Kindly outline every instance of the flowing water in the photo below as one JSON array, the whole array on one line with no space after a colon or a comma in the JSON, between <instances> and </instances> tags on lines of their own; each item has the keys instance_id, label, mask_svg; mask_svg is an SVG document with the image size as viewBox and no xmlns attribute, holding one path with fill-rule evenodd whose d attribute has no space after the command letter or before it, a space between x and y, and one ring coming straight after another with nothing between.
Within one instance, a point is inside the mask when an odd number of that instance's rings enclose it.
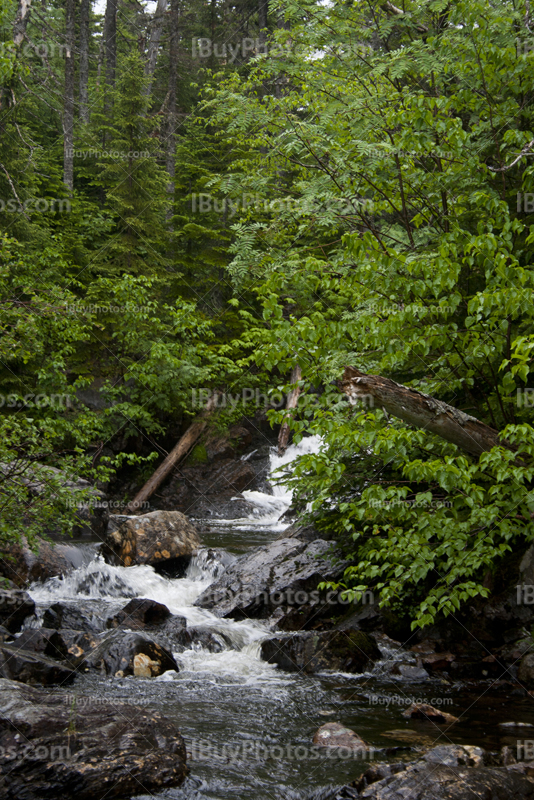
<instances>
[{"instance_id":1,"label":"flowing water","mask_svg":"<svg viewBox=\"0 0 534 800\"><path fill-rule=\"evenodd\" d=\"M107 565L98 556L97 545L80 548L78 568L68 576L32 586L31 593L41 611L58 600L72 603L102 619L112 615L133 597L147 597L166 604L173 613L186 617L188 625L202 626L223 635L229 647L219 654L197 649L175 655L181 672L168 672L156 679L80 676L70 690L86 702L114 699L150 707L175 720L190 753L190 776L182 786L149 797L182 800L272 800L303 797L319 787L350 782L369 766L369 761L412 757L433 742L476 744L496 751L504 744L515 746L518 737L499 729L498 722L511 721L534 722L532 699L519 696L510 698L511 685L454 686L438 678L412 684L388 675L386 665L399 657L395 646L384 647L382 661L364 675L327 674L311 677L286 673L259 659L259 643L269 632L260 622L221 620L208 611L192 606L195 600L223 570L222 562L205 549L194 558L185 577L172 580L160 576L148 565L124 568ZM279 519L291 503L291 494L275 484L273 495L246 491L247 499L254 502L256 511L248 520L208 521L213 530L205 544L239 554L249 547L271 541L286 527ZM353 729L373 748L366 761L330 755L311 746L315 730L328 721L338 721ZM433 724L406 720L401 713L412 700L426 700L461 718L454 728L444 732ZM272 455L272 469L288 463L298 455L319 448L319 440L311 438L289 448L282 460Z\"/></svg>"}]
</instances>

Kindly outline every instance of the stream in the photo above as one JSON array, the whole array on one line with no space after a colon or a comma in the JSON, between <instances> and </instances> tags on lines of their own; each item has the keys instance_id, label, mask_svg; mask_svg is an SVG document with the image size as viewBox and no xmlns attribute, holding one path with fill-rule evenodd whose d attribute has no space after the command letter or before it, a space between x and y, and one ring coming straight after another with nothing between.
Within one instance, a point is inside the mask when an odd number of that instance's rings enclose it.
<instances>
[{"instance_id":1,"label":"stream","mask_svg":"<svg viewBox=\"0 0 534 800\"><path fill-rule=\"evenodd\" d=\"M200 550L182 579L166 579L147 566L113 567L99 559L97 543L79 545L80 566L68 576L33 585L29 591L41 612L59 599L106 618L124 606L133 597L147 597L165 604L173 613L186 617L188 625L203 626L225 637L226 650L215 654L199 648L175 655L181 672L168 672L156 679L79 676L69 691L77 695L78 704L114 699L152 708L175 720L189 751L190 776L181 787L153 794L138 797L183 800L274 800L305 797L319 787L349 783L369 767L369 760L411 759L424 748L436 744L463 743L497 750L507 743L515 748L517 737L498 727L500 722L534 722L534 701L527 696L511 696L512 684L492 685L491 681L469 686L447 682L441 677L413 683L391 675L385 668L399 656L393 645L382 647L383 658L371 672L360 675L327 673L312 677L287 673L259 659L259 642L270 633L260 622L223 620L192 604L224 568L208 549ZM209 519L210 533L202 537L207 548L217 548L237 557L250 548L273 541L288 525L279 519L292 502L290 492L275 484L273 496L252 491L243 493L256 506L250 518L230 521ZM333 756L311 745L314 733L323 723L336 721L354 729L373 749L367 760ZM413 701L425 701L461 718L454 728L444 732L431 723L404 719L402 712ZM319 441L314 436L289 449L283 458L271 456L272 470L319 446ZM404 654L403 663L416 660L414 654Z\"/></svg>"}]
</instances>

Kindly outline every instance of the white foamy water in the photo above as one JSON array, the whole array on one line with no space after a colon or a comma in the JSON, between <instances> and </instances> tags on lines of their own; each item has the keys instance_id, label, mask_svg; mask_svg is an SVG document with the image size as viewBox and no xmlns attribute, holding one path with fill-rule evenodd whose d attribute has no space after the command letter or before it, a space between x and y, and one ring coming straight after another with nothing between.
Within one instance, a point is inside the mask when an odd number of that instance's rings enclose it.
<instances>
[{"instance_id":1,"label":"white foamy water","mask_svg":"<svg viewBox=\"0 0 534 800\"><path fill-rule=\"evenodd\" d=\"M148 598L166 605L173 614L185 617L189 626L203 627L222 636L230 643L228 649L220 653L212 653L200 648L187 651L178 655L182 670L179 674L213 674L246 684L251 682L258 686L275 682L281 687L289 680L273 666L259 659L260 641L269 635L269 630L258 621L222 619L205 609L194 607L194 602L225 569L216 554L221 551L203 548L192 560L184 578L169 579L160 575L150 566L119 567L107 564L96 552L93 560L87 563L87 553L80 560L80 566L64 577L53 578L42 584L33 584L29 591L38 606L45 607L59 601L75 604L82 601L95 600L110 606L109 617L117 609L134 597ZM288 465L300 455L317 452L321 443L320 437L316 436L305 439L298 445L291 445L283 456L271 454L271 479L274 495L251 491L242 493L255 505L254 512L249 518L239 520L217 520L218 524L244 529L259 524L275 532L286 528L288 524L279 522L279 518L291 504L292 492L278 483L272 473L279 467ZM161 679L166 681L176 679L166 673Z\"/></svg>"},{"instance_id":2,"label":"white foamy water","mask_svg":"<svg viewBox=\"0 0 534 800\"><path fill-rule=\"evenodd\" d=\"M273 528L273 532L281 532L287 527L289 523L280 522L280 518L291 505L293 497L292 490L280 482L281 476L276 472L281 468L288 468L294 460L300 456L319 452L322 440L318 434L303 439L298 445L290 445L282 456L278 455L274 447L270 456L270 475L269 480L273 489L273 495L257 491L244 491L243 496L250 502L254 504L255 508L252 516L243 520L233 521L242 527L244 523L249 525L253 524L268 525Z\"/></svg>"}]
</instances>

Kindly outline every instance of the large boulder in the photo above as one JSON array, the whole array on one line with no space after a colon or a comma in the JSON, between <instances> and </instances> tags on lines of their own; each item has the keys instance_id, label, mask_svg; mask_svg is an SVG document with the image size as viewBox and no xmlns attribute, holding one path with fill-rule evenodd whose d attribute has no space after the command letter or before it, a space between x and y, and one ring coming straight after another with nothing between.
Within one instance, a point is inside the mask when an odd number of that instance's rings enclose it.
<instances>
[{"instance_id":1,"label":"large boulder","mask_svg":"<svg viewBox=\"0 0 534 800\"><path fill-rule=\"evenodd\" d=\"M152 626L158 626L165 622L171 615L171 613L167 606L156 601L146 598L134 598L122 609L112 617L108 618L106 625L109 628L126 627L133 630L138 630Z\"/></svg>"},{"instance_id":2,"label":"large boulder","mask_svg":"<svg viewBox=\"0 0 534 800\"><path fill-rule=\"evenodd\" d=\"M83 631L98 632L104 630L105 626L105 621L95 612L85 612L73 604L58 601L45 610L43 617L43 625L48 628L52 628L58 630L65 629Z\"/></svg>"},{"instance_id":3,"label":"large boulder","mask_svg":"<svg viewBox=\"0 0 534 800\"><path fill-rule=\"evenodd\" d=\"M119 566L127 566L147 564L154 566L164 562L188 561L201 545L197 530L182 513L175 511L155 511L144 515L127 517L117 529L108 531L101 553L107 563Z\"/></svg>"},{"instance_id":4,"label":"large boulder","mask_svg":"<svg viewBox=\"0 0 534 800\"><path fill-rule=\"evenodd\" d=\"M375 640L362 631L327 631L323 632L301 631L288 635L266 639L261 646L261 656L264 660L278 665L282 669L292 672L296 671L311 674L326 670L331 670L354 673L365 672L381 655Z\"/></svg>"},{"instance_id":5,"label":"large boulder","mask_svg":"<svg viewBox=\"0 0 534 800\"><path fill-rule=\"evenodd\" d=\"M35 609L35 603L25 591L8 589L0 589L0 624L11 633L16 633L21 630L23 624L26 618L34 613Z\"/></svg>"},{"instance_id":6,"label":"large boulder","mask_svg":"<svg viewBox=\"0 0 534 800\"><path fill-rule=\"evenodd\" d=\"M354 731L336 722L332 722L325 724L318 729L313 738L313 744L322 747L330 749L342 749L346 751L354 751L362 753L367 752L369 748L365 741Z\"/></svg>"},{"instance_id":7,"label":"large boulder","mask_svg":"<svg viewBox=\"0 0 534 800\"><path fill-rule=\"evenodd\" d=\"M93 669L115 677L135 676L140 677L155 677L169 670L178 671L178 667L172 653L148 636L140 633L126 633L122 631L115 630L107 632L97 639L96 646L84 654L79 665L79 669L86 671Z\"/></svg>"},{"instance_id":8,"label":"large boulder","mask_svg":"<svg viewBox=\"0 0 534 800\"><path fill-rule=\"evenodd\" d=\"M173 722L162 716L133 704L108 704L99 697L99 702L78 703L73 695L48 693L7 680L0 680L0 752L4 755L0 777L0 796L7 800L93 800L131 797L140 793L159 794L164 789L181 784L187 775L185 743Z\"/></svg>"},{"instance_id":9,"label":"large boulder","mask_svg":"<svg viewBox=\"0 0 534 800\"><path fill-rule=\"evenodd\" d=\"M317 588L320 581L334 581L341 576L346 565L332 551L332 544L321 539L309 542L291 538L276 541L256 548L230 564L220 578L196 599L195 605L208 609L220 617L230 617L236 619L251 618L267 618L276 613L280 616L303 613L302 627L320 609L325 608L324 601ZM329 606L327 610L332 614L335 607Z\"/></svg>"}]
</instances>

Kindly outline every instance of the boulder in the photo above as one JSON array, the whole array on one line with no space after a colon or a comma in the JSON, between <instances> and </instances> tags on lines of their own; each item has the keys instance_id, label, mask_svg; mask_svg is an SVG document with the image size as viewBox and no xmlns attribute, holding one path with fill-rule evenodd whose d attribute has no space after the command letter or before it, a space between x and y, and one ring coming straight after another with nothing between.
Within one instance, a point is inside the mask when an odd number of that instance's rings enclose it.
<instances>
[{"instance_id":1,"label":"boulder","mask_svg":"<svg viewBox=\"0 0 534 800\"><path fill-rule=\"evenodd\" d=\"M410 800L473 800L473 798L487 798L493 800L507 800L512 797L516 800L534 800L534 782L523 775L505 768L467 767L460 768L422 761L407 767L393 775L372 783L361 791L359 797L368 800L399 800L399 798L410 798Z\"/></svg>"},{"instance_id":2,"label":"boulder","mask_svg":"<svg viewBox=\"0 0 534 800\"><path fill-rule=\"evenodd\" d=\"M412 719L420 719L429 721L440 724L450 724L458 722L458 718L446 712L437 709L429 704L423 703L413 703L411 706L403 711L403 716Z\"/></svg>"},{"instance_id":3,"label":"boulder","mask_svg":"<svg viewBox=\"0 0 534 800\"><path fill-rule=\"evenodd\" d=\"M0 751L4 756L0 778L0 796L6 800L87 800L123 798L144 793L159 795L162 790L181 784L187 775L185 744L174 723L162 715L128 703L111 705L103 701L82 703L71 694L52 694L7 680L0 680Z\"/></svg>"},{"instance_id":4,"label":"boulder","mask_svg":"<svg viewBox=\"0 0 534 800\"><path fill-rule=\"evenodd\" d=\"M266 661L277 664L280 668L290 672L297 671L309 674L327 670L357 673L363 672L382 656L374 639L362 631L327 631L318 633L309 631L301 631L290 635L270 638L261 643L261 657Z\"/></svg>"},{"instance_id":5,"label":"boulder","mask_svg":"<svg viewBox=\"0 0 534 800\"><path fill-rule=\"evenodd\" d=\"M59 662L48 657L41 653L35 653L7 645L0 645L0 677L25 683L43 685L68 684L74 680L76 674L69 664Z\"/></svg>"},{"instance_id":6,"label":"boulder","mask_svg":"<svg viewBox=\"0 0 534 800\"><path fill-rule=\"evenodd\" d=\"M24 630L10 645L10 649L23 650L37 654L42 654L51 658L62 660L68 657L68 649L64 640L58 631L54 629L42 628Z\"/></svg>"},{"instance_id":7,"label":"boulder","mask_svg":"<svg viewBox=\"0 0 534 800\"><path fill-rule=\"evenodd\" d=\"M56 602L49 608L45 610L43 618L43 625L48 628L96 632L104 630L105 622L94 613L90 616L75 606L64 602Z\"/></svg>"},{"instance_id":8,"label":"boulder","mask_svg":"<svg viewBox=\"0 0 534 800\"><path fill-rule=\"evenodd\" d=\"M235 619L256 618L266 618L283 608L298 611L304 610L307 619L324 604L317 588L319 582L339 579L347 564L339 560L330 543L323 540L307 542L292 538L272 542L254 549L230 564L220 578L201 594L194 604L207 609L221 617L230 617ZM335 608L329 605L328 609L332 614Z\"/></svg>"},{"instance_id":9,"label":"boulder","mask_svg":"<svg viewBox=\"0 0 534 800\"><path fill-rule=\"evenodd\" d=\"M151 599L143 598L133 598L125 607L112 617L107 619L106 627L109 628L125 627L136 630L151 626L159 626L171 616L171 613L167 606Z\"/></svg>"},{"instance_id":10,"label":"boulder","mask_svg":"<svg viewBox=\"0 0 534 800\"><path fill-rule=\"evenodd\" d=\"M5 589L0 589L0 624L11 633L16 633L21 630L23 624L26 618L34 613L35 609L35 603L25 591Z\"/></svg>"},{"instance_id":11,"label":"boulder","mask_svg":"<svg viewBox=\"0 0 534 800\"><path fill-rule=\"evenodd\" d=\"M321 747L338 749L340 748L349 751L367 752L369 748L365 741L357 734L352 730L336 722L330 722L320 727L313 737L313 744Z\"/></svg>"},{"instance_id":12,"label":"boulder","mask_svg":"<svg viewBox=\"0 0 534 800\"><path fill-rule=\"evenodd\" d=\"M154 677L162 674L166 671L171 670L178 672L178 667L172 653L146 635L138 633L126 633L114 630L106 633L98 638L96 646L84 655L79 668L85 671L93 669L115 677L135 676L140 677Z\"/></svg>"},{"instance_id":13,"label":"boulder","mask_svg":"<svg viewBox=\"0 0 534 800\"><path fill-rule=\"evenodd\" d=\"M178 652L182 652L189 649L203 649L213 653L218 653L228 649L232 649L231 642L220 633L211 631L205 628L199 627L192 627L190 628L184 628L175 639L175 645Z\"/></svg>"},{"instance_id":14,"label":"boulder","mask_svg":"<svg viewBox=\"0 0 534 800\"><path fill-rule=\"evenodd\" d=\"M528 688L534 688L534 653L528 653L523 656L519 665L518 680Z\"/></svg>"},{"instance_id":15,"label":"boulder","mask_svg":"<svg viewBox=\"0 0 534 800\"><path fill-rule=\"evenodd\" d=\"M120 566L128 566L145 564L156 565L161 563L186 559L187 562L191 556L201 545L197 530L182 513L175 511L155 511L147 514L129 517L115 530L111 530L107 535L101 550L102 555L107 563Z\"/></svg>"}]
</instances>

